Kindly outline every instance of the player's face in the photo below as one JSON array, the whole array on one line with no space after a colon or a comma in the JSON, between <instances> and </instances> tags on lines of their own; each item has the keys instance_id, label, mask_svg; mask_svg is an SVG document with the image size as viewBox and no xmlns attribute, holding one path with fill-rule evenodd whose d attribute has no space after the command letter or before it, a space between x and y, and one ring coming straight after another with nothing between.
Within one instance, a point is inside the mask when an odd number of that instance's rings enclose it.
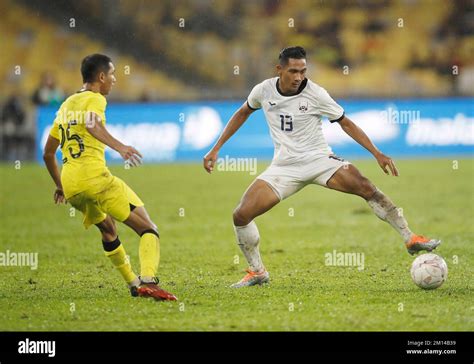
<instances>
[{"instance_id":1,"label":"player's face","mask_svg":"<svg viewBox=\"0 0 474 364\"><path fill-rule=\"evenodd\" d=\"M110 92L112 87L115 83L116 82L115 73L115 68L112 62L110 62L109 65L109 69L107 73L102 73L101 76L101 89L100 93L104 95L108 95Z\"/></svg>"},{"instance_id":2,"label":"player's face","mask_svg":"<svg viewBox=\"0 0 474 364\"><path fill-rule=\"evenodd\" d=\"M281 90L285 93L292 93L296 92L305 78L306 70L306 59L296 59L290 58L285 66L278 65L277 68L278 74L280 78L279 85Z\"/></svg>"}]
</instances>

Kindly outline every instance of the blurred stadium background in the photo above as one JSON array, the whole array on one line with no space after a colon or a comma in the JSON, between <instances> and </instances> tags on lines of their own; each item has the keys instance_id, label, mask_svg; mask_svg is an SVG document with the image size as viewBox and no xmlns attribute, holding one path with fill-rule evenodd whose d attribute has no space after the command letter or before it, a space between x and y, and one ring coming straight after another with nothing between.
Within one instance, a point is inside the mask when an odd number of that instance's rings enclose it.
<instances>
[{"instance_id":1,"label":"blurred stadium background","mask_svg":"<svg viewBox=\"0 0 474 364\"><path fill-rule=\"evenodd\" d=\"M359 112L355 120L366 121L369 134L379 143L392 142L394 147L387 152L415 155L421 153L430 154L470 153L473 142L472 127L474 84L474 2L464 0L296 1L185 0L181 1L121 0L44 1L32 0L0 0L0 30L2 53L0 60L1 104L1 155L3 160L37 160L42 141L54 114L62 100L81 86L79 63L85 55L96 52L106 53L114 59L117 69L118 83L109 97L109 123L126 141L148 145L144 153L153 161L196 160L212 144L228 117L256 83L273 76L278 52L287 45L300 45L307 48L310 78L324 87L351 113ZM426 134L430 130L440 135L412 144L407 142L410 131L405 126L370 129L383 110L390 120L393 109L412 118L420 111L419 118L436 123L443 119L447 124L431 124L410 132ZM272 146L263 122L263 113L254 116L262 122L241 131L246 141L255 141L250 155L270 159ZM329 129L329 143L340 144L347 156L358 155L357 149L344 149L342 137ZM231 144L226 152L233 153L251 146L252 142ZM445 140L447 129L456 135ZM143 130L153 130L148 141ZM125 103L134 103L123 110ZM402 105L393 100L404 100Z\"/></svg>"}]
</instances>

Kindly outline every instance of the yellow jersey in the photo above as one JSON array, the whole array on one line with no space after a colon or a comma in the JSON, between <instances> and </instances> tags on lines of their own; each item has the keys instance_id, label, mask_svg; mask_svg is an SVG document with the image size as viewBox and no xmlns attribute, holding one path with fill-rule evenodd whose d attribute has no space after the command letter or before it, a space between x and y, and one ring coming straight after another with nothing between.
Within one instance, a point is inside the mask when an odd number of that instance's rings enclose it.
<instances>
[{"instance_id":1,"label":"yellow jersey","mask_svg":"<svg viewBox=\"0 0 474 364\"><path fill-rule=\"evenodd\" d=\"M105 116L106 100L102 94L85 90L71 95L62 104L57 114L50 132L51 136L59 140L63 159L63 166L61 174L61 180L66 199L86 190L95 193L102 192L111 181L112 176L106 166L104 150L106 146L90 134L86 128L86 114L93 111L101 118L101 122L105 125L106 120Z\"/></svg>"}]
</instances>

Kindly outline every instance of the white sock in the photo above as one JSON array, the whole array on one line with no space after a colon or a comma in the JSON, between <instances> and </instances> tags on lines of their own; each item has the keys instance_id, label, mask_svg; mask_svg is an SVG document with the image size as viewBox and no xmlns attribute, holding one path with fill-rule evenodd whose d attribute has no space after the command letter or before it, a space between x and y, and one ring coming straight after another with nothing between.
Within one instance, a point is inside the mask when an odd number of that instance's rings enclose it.
<instances>
[{"instance_id":1,"label":"white sock","mask_svg":"<svg viewBox=\"0 0 474 364\"><path fill-rule=\"evenodd\" d=\"M237 242L248 262L251 270L255 272L259 272L264 269L259 250L259 233L256 225L254 221L251 221L248 225L244 226L234 226L235 234L236 232Z\"/></svg>"},{"instance_id":2,"label":"white sock","mask_svg":"<svg viewBox=\"0 0 474 364\"><path fill-rule=\"evenodd\" d=\"M413 234L409 228L408 229L408 224L402 213L402 209L396 207L390 199L381 191L377 189L374 195L371 199L367 201L369 205L373 210L377 217L378 217L382 220L387 222L401 235L405 242L408 242Z\"/></svg>"}]
</instances>

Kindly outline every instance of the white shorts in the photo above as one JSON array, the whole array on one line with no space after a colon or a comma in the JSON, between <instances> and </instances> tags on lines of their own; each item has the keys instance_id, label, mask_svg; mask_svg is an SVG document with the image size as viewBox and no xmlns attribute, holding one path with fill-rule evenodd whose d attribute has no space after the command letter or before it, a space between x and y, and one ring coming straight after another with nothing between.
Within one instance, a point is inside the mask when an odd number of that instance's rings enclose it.
<instances>
[{"instance_id":1,"label":"white shorts","mask_svg":"<svg viewBox=\"0 0 474 364\"><path fill-rule=\"evenodd\" d=\"M267 182L282 201L300 190L308 184L317 184L325 187L327 182L339 168L350 164L350 162L344 160L334 155L324 155L308 162L285 165L272 164L261 174L256 178Z\"/></svg>"}]
</instances>

